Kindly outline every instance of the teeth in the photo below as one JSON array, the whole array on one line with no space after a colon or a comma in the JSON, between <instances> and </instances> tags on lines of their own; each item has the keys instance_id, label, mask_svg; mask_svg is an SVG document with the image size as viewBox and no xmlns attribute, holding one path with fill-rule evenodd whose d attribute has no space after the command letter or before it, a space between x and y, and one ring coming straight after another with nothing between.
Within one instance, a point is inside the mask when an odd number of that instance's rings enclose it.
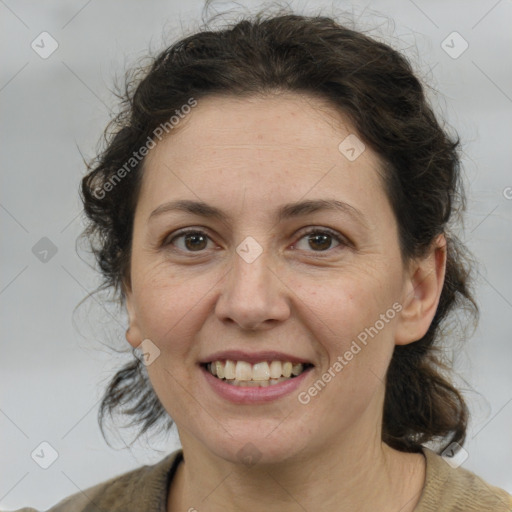
<instances>
[{"instance_id":1,"label":"teeth","mask_svg":"<svg viewBox=\"0 0 512 512\"><path fill-rule=\"evenodd\" d=\"M239 381L248 381L252 379L252 367L249 363L242 361L238 361L236 364L235 379Z\"/></svg>"},{"instance_id":2,"label":"teeth","mask_svg":"<svg viewBox=\"0 0 512 512\"><path fill-rule=\"evenodd\" d=\"M292 369L291 371L292 375L296 376L303 372L303 365L299 363L297 364L292 365Z\"/></svg>"},{"instance_id":3,"label":"teeth","mask_svg":"<svg viewBox=\"0 0 512 512\"><path fill-rule=\"evenodd\" d=\"M238 361L227 360L223 361L215 361L208 364L207 368L211 374L225 380L234 385L241 386L264 386L276 384L291 377L300 375L304 370L304 365L300 363L294 364L290 362L273 361L269 362L265 361L260 362L253 365L245 361Z\"/></svg>"},{"instance_id":4,"label":"teeth","mask_svg":"<svg viewBox=\"0 0 512 512\"><path fill-rule=\"evenodd\" d=\"M270 371L269 366L267 362L262 362L256 364L252 366L252 380L257 381L268 381L270 376ZM238 361L237 365L241 363Z\"/></svg>"},{"instance_id":5,"label":"teeth","mask_svg":"<svg viewBox=\"0 0 512 512\"><path fill-rule=\"evenodd\" d=\"M266 381L252 381L254 380L246 381L239 381L235 379L231 380L223 380L232 385L239 387L265 387L274 385L289 379L284 377L280 377L279 379L270 379Z\"/></svg>"},{"instance_id":6,"label":"teeth","mask_svg":"<svg viewBox=\"0 0 512 512\"><path fill-rule=\"evenodd\" d=\"M282 365L281 361L272 361L270 365L270 377L276 379L274 378L279 378L282 374Z\"/></svg>"},{"instance_id":7,"label":"teeth","mask_svg":"<svg viewBox=\"0 0 512 512\"><path fill-rule=\"evenodd\" d=\"M224 378L229 380L234 379L236 378L235 367L235 363L232 361L228 360L225 362L224 369Z\"/></svg>"}]
</instances>

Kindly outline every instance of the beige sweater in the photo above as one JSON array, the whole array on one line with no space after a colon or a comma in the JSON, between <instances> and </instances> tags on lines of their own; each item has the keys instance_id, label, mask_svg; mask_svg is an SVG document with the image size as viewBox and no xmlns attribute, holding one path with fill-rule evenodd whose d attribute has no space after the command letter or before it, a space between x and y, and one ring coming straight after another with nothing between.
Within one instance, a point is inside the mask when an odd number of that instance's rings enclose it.
<instances>
[{"instance_id":1,"label":"beige sweater","mask_svg":"<svg viewBox=\"0 0 512 512\"><path fill-rule=\"evenodd\" d=\"M166 512L166 502L169 486L176 469L183 456L182 450L177 450L154 465L147 465L110 479L71 496L58 503L46 512ZM471 472L462 468L452 469L441 456L424 447L423 452L426 458L426 481L420 500L414 512L512 512L512 496L504 491L488 484ZM38 512L32 508L23 508L13 512Z\"/></svg>"}]
</instances>

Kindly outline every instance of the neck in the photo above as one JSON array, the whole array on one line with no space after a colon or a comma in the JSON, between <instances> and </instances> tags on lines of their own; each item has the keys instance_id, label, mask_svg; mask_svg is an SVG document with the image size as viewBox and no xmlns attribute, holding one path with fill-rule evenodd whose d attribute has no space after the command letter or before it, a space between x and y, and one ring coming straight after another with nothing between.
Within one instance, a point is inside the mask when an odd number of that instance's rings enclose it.
<instances>
[{"instance_id":1,"label":"neck","mask_svg":"<svg viewBox=\"0 0 512 512\"><path fill-rule=\"evenodd\" d=\"M372 512L376 510L384 512L390 511L413 512L423 488L425 476L425 460L421 454L409 454L397 451L382 443L379 432L371 438L359 436L359 443L349 436L335 445L331 445L323 452L316 450L314 456L302 454L297 455L294 460L273 464L246 466L229 462L191 444L186 436L182 440L185 461L178 468L170 490L168 512L183 511L235 512L240 510L251 511L288 512L300 510L345 511Z\"/></svg>"}]
</instances>

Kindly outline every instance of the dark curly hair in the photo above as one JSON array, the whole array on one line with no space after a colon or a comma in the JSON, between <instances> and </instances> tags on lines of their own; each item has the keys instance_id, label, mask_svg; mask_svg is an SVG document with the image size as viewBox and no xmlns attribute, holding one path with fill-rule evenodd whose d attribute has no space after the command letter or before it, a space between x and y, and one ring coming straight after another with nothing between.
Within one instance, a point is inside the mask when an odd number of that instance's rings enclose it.
<instances>
[{"instance_id":1,"label":"dark curly hair","mask_svg":"<svg viewBox=\"0 0 512 512\"><path fill-rule=\"evenodd\" d=\"M408 60L396 50L326 16L304 16L292 13L265 15L260 12L217 30L201 30L176 42L153 59L150 65L128 76L121 111L105 132L107 147L91 162L81 185L81 194L88 223L81 236L88 240L103 275L102 288L112 290L120 305L124 305L126 287L130 286L130 261L133 221L145 159L131 162L133 153L155 138L155 130L192 98L199 101L209 95L246 96L288 91L321 97L349 119L366 145L379 155L383 162L383 185L392 205L399 229L399 241L403 262L426 254L437 235L444 233L447 241L447 269L439 304L431 325L423 338L410 344L396 347L387 373L382 432L383 441L400 451L415 452L426 442L440 442L439 451L455 440L462 445L466 436L468 410L462 395L450 381L440 345L446 320L457 310L463 309L477 319L479 310L470 290L471 254L449 228L448 222L465 209L459 154L460 139L449 136L440 125ZM140 434L163 421L169 430L173 423L154 392L144 367L137 356L115 374L104 394L98 416L101 432L106 415L118 410L134 419L131 423L141 427Z\"/></svg>"}]
</instances>

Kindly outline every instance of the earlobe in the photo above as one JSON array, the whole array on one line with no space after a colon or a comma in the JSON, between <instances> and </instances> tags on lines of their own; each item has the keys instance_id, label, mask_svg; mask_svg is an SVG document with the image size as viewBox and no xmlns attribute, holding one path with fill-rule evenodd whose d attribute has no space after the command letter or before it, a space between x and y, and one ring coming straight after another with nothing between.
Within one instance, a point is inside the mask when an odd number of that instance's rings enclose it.
<instances>
[{"instance_id":1,"label":"earlobe","mask_svg":"<svg viewBox=\"0 0 512 512\"><path fill-rule=\"evenodd\" d=\"M404 289L403 302L403 308L399 317L395 334L395 345L404 345L421 339L426 333L435 315L443 287L445 275L447 251L445 235L439 235L435 240L427 256L414 262L410 267L410 273L407 279L407 284Z\"/></svg>"},{"instance_id":2,"label":"earlobe","mask_svg":"<svg viewBox=\"0 0 512 512\"><path fill-rule=\"evenodd\" d=\"M138 323L137 316L133 302L133 297L131 291L125 293L125 304L129 319L129 325L125 335L126 339L130 345L134 348L138 347L142 341L141 332Z\"/></svg>"}]
</instances>

